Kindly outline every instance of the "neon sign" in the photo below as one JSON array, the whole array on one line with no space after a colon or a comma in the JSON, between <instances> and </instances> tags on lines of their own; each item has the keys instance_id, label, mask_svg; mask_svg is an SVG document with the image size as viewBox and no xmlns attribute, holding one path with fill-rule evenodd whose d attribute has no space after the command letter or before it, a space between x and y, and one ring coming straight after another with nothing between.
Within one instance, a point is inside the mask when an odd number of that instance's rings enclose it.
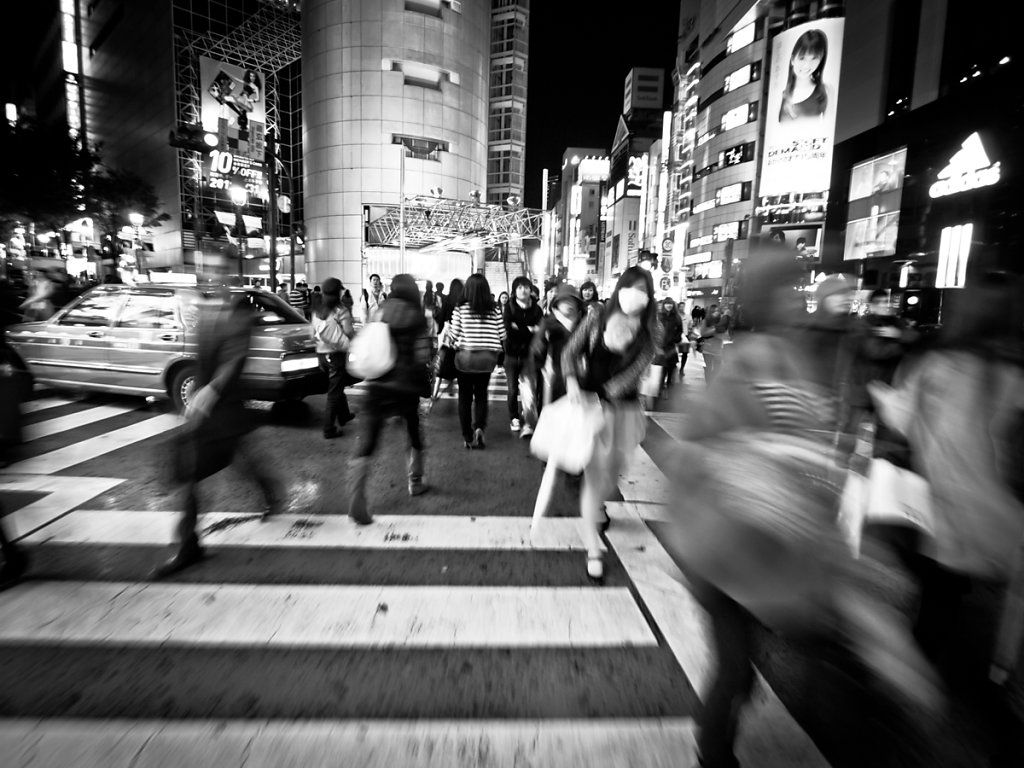
<instances>
[{"instance_id":1,"label":"neon sign","mask_svg":"<svg viewBox=\"0 0 1024 768\"><path fill-rule=\"evenodd\" d=\"M950 158L949 162L937 175L938 180L929 187L929 196L934 199L996 184L1000 181L1001 171L1000 162L992 163L985 151L978 133L974 132L962 143L961 148Z\"/></svg>"}]
</instances>

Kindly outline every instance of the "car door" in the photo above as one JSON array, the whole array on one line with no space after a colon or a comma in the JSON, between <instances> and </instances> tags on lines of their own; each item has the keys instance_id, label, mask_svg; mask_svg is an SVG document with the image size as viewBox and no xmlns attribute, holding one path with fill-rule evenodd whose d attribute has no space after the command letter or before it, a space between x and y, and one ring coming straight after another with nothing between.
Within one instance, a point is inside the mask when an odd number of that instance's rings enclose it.
<instances>
[{"instance_id":1,"label":"car door","mask_svg":"<svg viewBox=\"0 0 1024 768\"><path fill-rule=\"evenodd\" d=\"M37 377L77 385L85 385L90 388L108 384L112 379L109 369L110 330L124 297L120 290L96 290L85 295L67 309L54 317L47 326L47 342L49 346L44 359L37 361L35 368L42 371Z\"/></svg>"},{"instance_id":2,"label":"car door","mask_svg":"<svg viewBox=\"0 0 1024 768\"><path fill-rule=\"evenodd\" d=\"M115 323L110 331L110 371L118 377L119 385L140 394L159 394L166 390L165 372L172 362L181 358L184 347L184 327L179 306L179 299L174 290L143 289L129 291Z\"/></svg>"}]
</instances>

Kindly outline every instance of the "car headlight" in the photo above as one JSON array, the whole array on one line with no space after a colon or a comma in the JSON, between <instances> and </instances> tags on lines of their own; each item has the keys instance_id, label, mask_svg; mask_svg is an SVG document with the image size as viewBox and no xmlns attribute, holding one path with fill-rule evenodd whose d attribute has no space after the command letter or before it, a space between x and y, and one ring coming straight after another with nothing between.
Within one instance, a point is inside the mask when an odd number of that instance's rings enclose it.
<instances>
[{"instance_id":1,"label":"car headlight","mask_svg":"<svg viewBox=\"0 0 1024 768\"><path fill-rule=\"evenodd\" d=\"M293 372L318 368L319 364L318 358L314 356L304 356L302 357L292 357L283 359L281 363L281 369L283 373Z\"/></svg>"}]
</instances>

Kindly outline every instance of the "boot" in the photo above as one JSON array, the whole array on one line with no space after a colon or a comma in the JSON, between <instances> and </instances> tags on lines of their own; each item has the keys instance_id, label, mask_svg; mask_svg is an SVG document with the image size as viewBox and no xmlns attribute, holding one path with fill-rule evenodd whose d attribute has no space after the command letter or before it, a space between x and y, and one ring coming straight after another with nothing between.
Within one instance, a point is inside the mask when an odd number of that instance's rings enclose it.
<instances>
[{"instance_id":1,"label":"boot","mask_svg":"<svg viewBox=\"0 0 1024 768\"><path fill-rule=\"evenodd\" d=\"M408 450L408 490L410 496L417 496L422 494L427 491L427 486L423 482L423 451L411 448Z\"/></svg>"},{"instance_id":2,"label":"boot","mask_svg":"<svg viewBox=\"0 0 1024 768\"><path fill-rule=\"evenodd\" d=\"M177 553L163 564L155 568L149 577L153 580L161 580L178 574L191 566L204 560L205 552L194 535L181 544Z\"/></svg>"},{"instance_id":3,"label":"boot","mask_svg":"<svg viewBox=\"0 0 1024 768\"><path fill-rule=\"evenodd\" d=\"M358 524L365 525L372 523L372 517L367 509L366 486L367 475L370 464L370 457L358 457L350 460L349 468L350 472L349 477L350 499L348 515Z\"/></svg>"}]
</instances>

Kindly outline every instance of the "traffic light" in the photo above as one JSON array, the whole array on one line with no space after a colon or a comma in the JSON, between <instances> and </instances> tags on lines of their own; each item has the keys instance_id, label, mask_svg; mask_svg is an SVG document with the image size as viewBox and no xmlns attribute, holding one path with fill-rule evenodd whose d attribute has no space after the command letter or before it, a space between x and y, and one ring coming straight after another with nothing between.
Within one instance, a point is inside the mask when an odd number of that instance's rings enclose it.
<instances>
[{"instance_id":1,"label":"traffic light","mask_svg":"<svg viewBox=\"0 0 1024 768\"><path fill-rule=\"evenodd\" d=\"M217 146L219 142L218 136L213 133L206 132L200 124L182 124L169 132L169 144L173 147L201 152L205 152Z\"/></svg>"}]
</instances>

